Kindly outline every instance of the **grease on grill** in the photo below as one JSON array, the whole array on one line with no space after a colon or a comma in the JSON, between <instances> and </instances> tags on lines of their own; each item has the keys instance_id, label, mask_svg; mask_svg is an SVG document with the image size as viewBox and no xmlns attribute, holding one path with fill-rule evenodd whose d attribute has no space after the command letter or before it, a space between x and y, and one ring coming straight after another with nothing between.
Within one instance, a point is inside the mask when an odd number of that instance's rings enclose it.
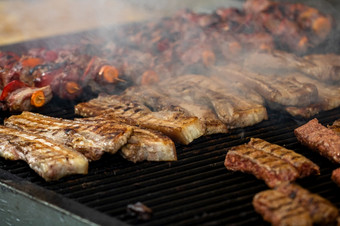
<instances>
[{"instance_id":1,"label":"grease on grill","mask_svg":"<svg viewBox=\"0 0 340 226\"><path fill-rule=\"evenodd\" d=\"M146 221L151 219L153 213L151 208L147 207L147 206L140 202L136 202L138 203L132 204L127 205L127 215L133 217L137 218L139 220Z\"/></svg>"}]
</instances>

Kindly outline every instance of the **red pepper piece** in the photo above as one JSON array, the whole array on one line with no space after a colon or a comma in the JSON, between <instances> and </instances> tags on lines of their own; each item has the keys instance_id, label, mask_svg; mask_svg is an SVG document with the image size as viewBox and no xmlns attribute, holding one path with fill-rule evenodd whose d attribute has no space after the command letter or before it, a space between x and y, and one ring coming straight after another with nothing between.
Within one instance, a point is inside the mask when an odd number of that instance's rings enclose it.
<instances>
[{"instance_id":1,"label":"red pepper piece","mask_svg":"<svg viewBox=\"0 0 340 226\"><path fill-rule=\"evenodd\" d=\"M25 87L29 86L24 83L18 80L14 80L10 82L4 87L4 88L2 92L0 97L0 101L4 101L9 94L14 91L18 89L24 87Z\"/></svg>"}]
</instances>

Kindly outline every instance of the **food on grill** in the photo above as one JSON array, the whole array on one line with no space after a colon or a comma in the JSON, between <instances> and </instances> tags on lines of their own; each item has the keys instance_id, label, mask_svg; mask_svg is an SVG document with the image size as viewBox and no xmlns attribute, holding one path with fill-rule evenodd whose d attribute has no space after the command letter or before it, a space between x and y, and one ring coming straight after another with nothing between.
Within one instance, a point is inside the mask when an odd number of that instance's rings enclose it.
<instances>
[{"instance_id":1,"label":"food on grill","mask_svg":"<svg viewBox=\"0 0 340 226\"><path fill-rule=\"evenodd\" d=\"M101 123L101 124L94 122L83 122L64 119L51 117L39 114L27 112L24 112L19 115L14 115L5 120L4 125L10 127L24 131L28 131L35 134L41 135L50 139L52 139L56 142L70 147L86 156L90 160L98 160L105 152L113 154L117 152L122 146L126 144L132 133L132 127L125 124L122 124L110 122Z\"/></svg>"},{"instance_id":2,"label":"food on grill","mask_svg":"<svg viewBox=\"0 0 340 226\"><path fill-rule=\"evenodd\" d=\"M308 211L312 219L314 224L329 225L334 224L339 214L337 207L332 204L331 202L320 196L316 194L314 194L307 190L296 184L290 183L283 183L276 187L275 189L289 197L298 203Z\"/></svg>"},{"instance_id":3,"label":"food on grill","mask_svg":"<svg viewBox=\"0 0 340 226\"><path fill-rule=\"evenodd\" d=\"M318 166L314 163L302 155L278 145L274 144L272 144L259 138L251 138L249 145L255 148L265 152L273 155L289 163L296 168L299 173L299 178L305 177L311 175L319 175L320 171L319 166Z\"/></svg>"},{"instance_id":4,"label":"food on grill","mask_svg":"<svg viewBox=\"0 0 340 226\"><path fill-rule=\"evenodd\" d=\"M140 202L136 202L138 203L132 204L127 205L127 214L130 216L135 217L139 220L144 220L142 221L150 220L152 216L153 212L152 209L151 209L142 203Z\"/></svg>"},{"instance_id":5,"label":"food on grill","mask_svg":"<svg viewBox=\"0 0 340 226\"><path fill-rule=\"evenodd\" d=\"M233 147L228 151L225 159L224 166L229 170L235 171L239 171L252 174L256 177L260 179L264 180L267 185L272 188L283 182L288 181L292 181L296 180L299 176L299 172L292 165L285 161L273 155L262 150L257 149L248 144L245 144Z\"/></svg>"},{"instance_id":6,"label":"food on grill","mask_svg":"<svg viewBox=\"0 0 340 226\"><path fill-rule=\"evenodd\" d=\"M226 80L239 81L245 84L249 89L253 89L257 92L272 106L278 105L289 106L306 106L312 103L318 96L318 90L313 84L300 82L292 77L281 76L265 75L254 73L235 65L227 67L216 67L215 73L222 79Z\"/></svg>"},{"instance_id":7,"label":"food on grill","mask_svg":"<svg viewBox=\"0 0 340 226\"><path fill-rule=\"evenodd\" d=\"M197 104L208 106L214 110L220 120L226 124L228 128L235 128L251 126L268 118L266 109L262 104L252 101L241 95L233 89L229 89L218 84L218 82L212 80L207 77L200 75L186 75L168 81L164 81L161 85L163 92L171 96L191 101Z\"/></svg>"},{"instance_id":8,"label":"food on grill","mask_svg":"<svg viewBox=\"0 0 340 226\"><path fill-rule=\"evenodd\" d=\"M100 96L87 102L82 103L75 105L75 113L84 117L101 116L108 119L113 118L124 118L127 124L132 125L137 125L146 128L159 131L170 137L173 141L184 144L188 144L204 134L205 130L204 126L197 117L188 116L180 112L172 111L151 111L148 107L141 103L130 98L125 99L122 97L115 95L111 95L107 96Z\"/></svg>"},{"instance_id":9,"label":"food on grill","mask_svg":"<svg viewBox=\"0 0 340 226\"><path fill-rule=\"evenodd\" d=\"M340 163L340 136L330 129L320 124L316 118L314 118L307 123L295 129L294 133L297 138L299 142L311 149L319 152L323 156L336 163Z\"/></svg>"},{"instance_id":10,"label":"food on grill","mask_svg":"<svg viewBox=\"0 0 340 226\"><path fill-rule=\"evenodd\" d=\"M166 91L163 92L163 87L158 86L158 88L149 86L147 87L143 86L139 87L131 87L125 90L122 95L127 97L136 98L142 103L155 111L160 111L165 110L182 112L190 116L196 116L205 126L205 135L220 133L227 133L228 131L227 127L216 115L208 106L197 104L193 102L165 95Z\"/></svg>"},{"instance_id":11,"label":"food on grill","mask_svg":"<svg viewBox=\"0 0 340 226\"><path fill-rule=\"evenodd\" d=\"M338 168L332 171L331 179L335 182L333 183L336 183L340 188L340 168Z\"/></svg>"},{"instance_id":12,"label":"food on grill","mask_svg":"<svg viewBox=\"0 0 340 226\"><path fill-rule=\"evenodd\" d=\"M340 136L340 119L338 119L334 121L332 125L331 125L327 127L336 133L336 134Z\"/></svg>"},{"instance_id":13,"label":"food on grill","mask_svg":"<svg viewBox=\"0 0 340 226\"><path fill-rule=\"evenodd\" d=\"M263 219L269 222L273 225L313 225L313 222L308 211L304 208L296 201L292 199L288 196L276 190L267 190L256 194L253 199L252 203L255 209L255 211L262 215Z\"/></svg>"},{"instance_id":14,"label":"food on grill","mask_svg":"<svg viewBox=\"0 0 340 226\"><path fill-rule=\"evenodd\" d=\"M177 157L175 145L171 139L163 134L157 131L146 129L141 128L136 126L130 126L133 128L133 132L131 136L128 140L126 144L122 147L119 153L126 159L133 162L150 161L176 161ZM108 119L104 117L98 116L99 117L84 118L80 118L74 119L78 122L90 122L94 123L98 126L109 124L121 123L126 124L126 119L117 117Z\"/></svg>"},{"instance_id":15,"label":"food on grill","mask_svg":"<svg viewBox=\"0 0 340 226\"><path fill-rule=\"evenodd\" d=\"M63 145L56 143L50 139L31 133L11 128L0 126L0 156L6 159L13 160L22 160L28 163L31 168L43 178L47 181L57 180L65 176L72 174L87 174L88 170L88 161L83 155Z\"/></svg>"}]
</instances>

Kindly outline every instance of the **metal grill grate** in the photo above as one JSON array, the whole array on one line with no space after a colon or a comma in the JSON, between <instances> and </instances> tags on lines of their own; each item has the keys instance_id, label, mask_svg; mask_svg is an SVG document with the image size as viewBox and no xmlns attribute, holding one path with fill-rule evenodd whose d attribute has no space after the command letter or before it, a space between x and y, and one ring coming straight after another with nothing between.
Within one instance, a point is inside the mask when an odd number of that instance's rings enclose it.
<instances>
[{"instance_id":1,"label":"metal grill grate","mask_svg":"<svg viewBox=\"0 0 340 226\"><path fill-rule=\"evenodd\" d=\"M65 197L90 208L130 224L153 225L177 225L198 224L219 225L223 224L244 225L262 225L266 224L262 219L253 209L251 202L254 195L258 192L267 189L265 184L251 175L226 170L223 164L228 148L247 142L250 137L259 137L276 144L282 145L306 156L319 165L321 169L321 175L297 180L299 184L313 192L317 193L330 200L340 208L340 198L337 194L339 189L330 179L331 171L337 167L324 158L300 145L293 134L293 129L307 121L297 121L273 111L269 120L249 128L235 130L225 135L220 134L201 138L186 146L177 146L178 162L146 162L134 164L126 161L118 155L106 155L99 161L90 163L89 175L83 176L70 176L59 181L47 183L38 176L23 162L13 162L0 159L0 168L23 179L41 187L46 190L55 192ZM126 215L126 206L139 201L150 207L154 213L150 221L141 222ZM323 113L318 116L319 121L325 125L330 124L340 117L340 108L335 110ZM42 112L45 114L67 118L73 118L73 108L64 108L63 112L53 107Z\"/></svg>"}]
</instances>

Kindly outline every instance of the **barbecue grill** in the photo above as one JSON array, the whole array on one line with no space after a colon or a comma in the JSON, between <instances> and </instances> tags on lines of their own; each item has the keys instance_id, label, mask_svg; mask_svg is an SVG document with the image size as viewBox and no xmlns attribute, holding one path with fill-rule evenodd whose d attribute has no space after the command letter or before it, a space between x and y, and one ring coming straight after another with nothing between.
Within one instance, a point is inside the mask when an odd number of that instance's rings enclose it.
<instances>
[{"instance_id":1,"label":"barbecue grill","mask_svg":"<svg viewBox=\"0 0 340 226\"><path fill-rule=\"evenodd\" d=\"M297 119L279 111L269 110L268 114L269 119L251 127L231 130L229 134L218 134L199 138L189 145L176 145L178 161L174 162L150 162L132 163L125 160L119 155L104 155L101 160L89 163L89 174L69 176L53 182L46 182L33 171L25 162L0 160L0 209L1 223L10 225L14 224L85 225L124 225L128 224L139 225L184 225L193 224L216 225L267 225L259 214L255 212L251 203L255 194L268 188L264 182L244 173L228 171L223 164L228 148L248 142L250 137L257 137L293 150L305 156L320 166L321 175L296 180L305 188L324 197L340 208L339 188L331 180L331 172L339 166L331 163L317 153L313 152L300 144L294 135L293 130L310 119ZM2 47L2 50L22 51L28 48L50 45L56 46L78 41L80 37L94 34L96 30L91 31L31 41ZM51 116L71 119L75 117L74 112L75 102L54 98L52 102L40 109L39 113ZM142 220L128 213L126 206L140 202L152 209L152 216L147 220ZM314 116L324 125L332 124L335 120L340 118L340 107ZM0 116L1 122L12 113L1 112Z\"/></svg>"}]
</instances>

